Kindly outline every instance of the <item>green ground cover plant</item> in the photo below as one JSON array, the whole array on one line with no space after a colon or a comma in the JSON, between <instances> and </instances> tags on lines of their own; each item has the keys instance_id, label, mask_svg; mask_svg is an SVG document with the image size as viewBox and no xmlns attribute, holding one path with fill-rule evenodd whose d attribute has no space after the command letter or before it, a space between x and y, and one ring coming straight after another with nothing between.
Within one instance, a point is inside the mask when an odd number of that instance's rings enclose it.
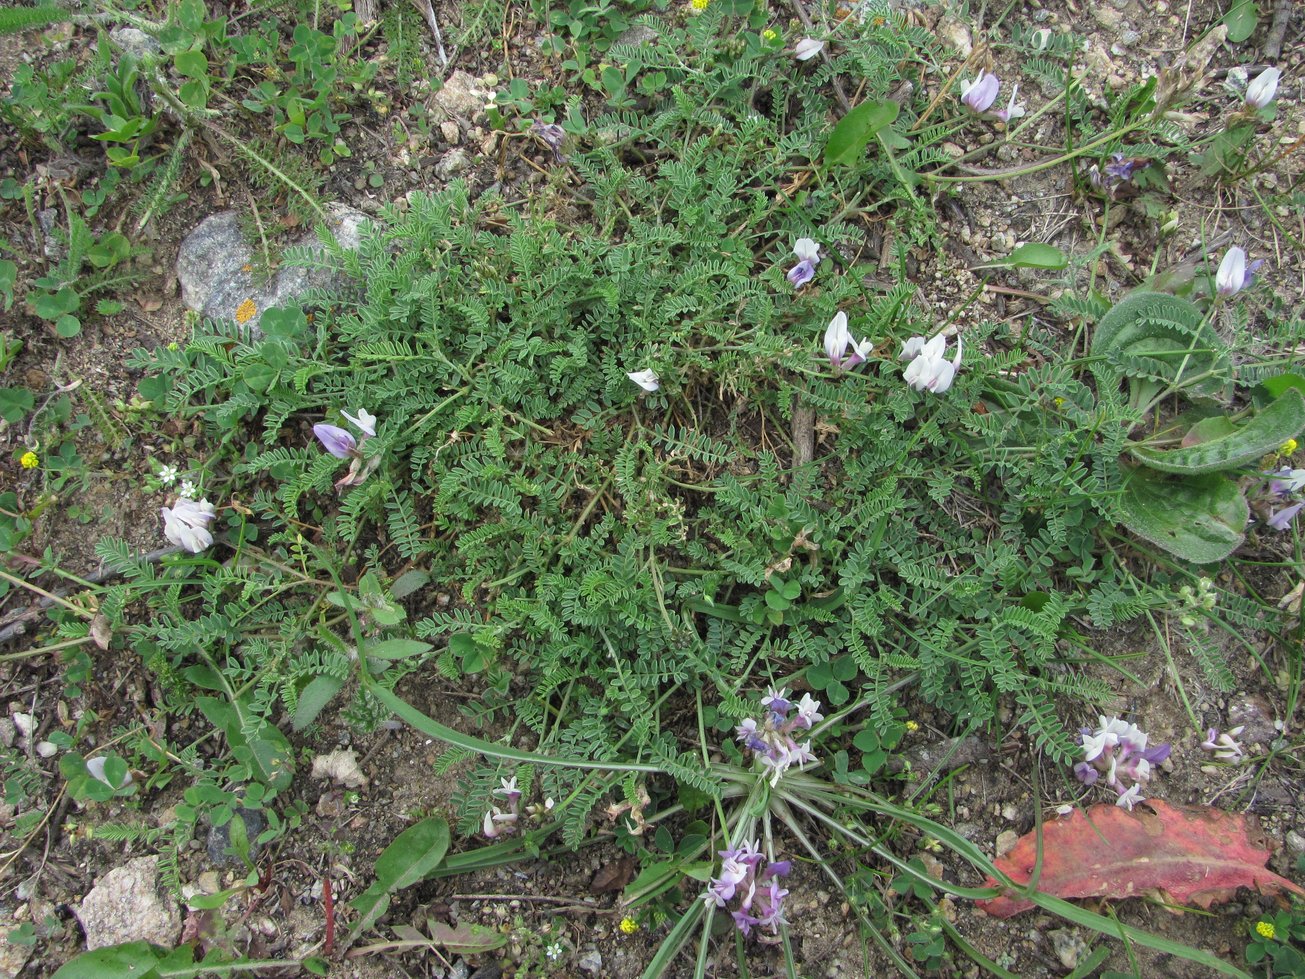
<instances>
[{"instance_id":1,"label":"green ground cover plant","mask_svg":"<svg viewBox=\"0 0 1305 979\"><path fill-rule=\"evenodd\" d=\"M1087 743L1067 719L1113 697L1087 663L1134 681L1127 663L1097 651L1084 631L1138 621L1183 630L1212 687L1232 682L1208 635L1253 627L1296 652L1285 674L1291 713L1300 693L1299 621L1257 596L1214 589L1207 572L1248 542L1291 533L1305 476L1291 466L1305 422L1305 379L1282 350L1305 339L1305 323L1247 330L1254 273L1240 247L1209 253L1178 287L1151 281L1114 302L1096 285L1093 259L1033 241L983 270L1030 269L1064 288L1053 305L1069 328L979 318L957 332L969 301L940 322L909 278L909 250L941 245L935 206L964 181L993 179L943 147L971 127L1000 119L1002 141L1046 154L1018 173L1071 165L1105 212L1133 191L1164 201L1151 167L1193 153L1222 181L1245 176L1262 106L1249 101L1226 144L1197 147L1165 118L1191 96L1194 80L1176 69L1093 106L1070 71L1073 38L1012 32L1051 95L1024 114L959 77L944 105L924 92L943 59L937 38L880 4L831 25L809 61L792 57L800 36L765 6L721 1L674 18L578 4L534 11L552 31L566 85L508 84L489 118L503 133L544 148L545 176L530 192L473 192L461 180L383 208L355 251L322 232L323 251L288 250L285 262L331 264L348 285L263 312L256 333L236 323L197 321L188 343L135 351L143 418L198 426L206 449L163 521L173 552L150 557L111 537L95 548L112 580L86 583L95 603L54 602L50 642L74 685L91 674L90 648L133 650L155 682L166 715L186 718L226 745L217 758L138 725L105 751L85 739L91 716L57 748L69 796L89 806L180 788L171 822L114 824L98 832L158 848L164 881L179 889L178 859L200 825L223 826L248 878L198 906L211 911L260 884L254 850L294 836L306 811L286 794L305 764L295 739L337 716L364 732L398 720L449 745L435 772L477 760L455 798L454 825L430 815L395 839L351 904L352 925L311 956L280 960L321 974L416 883L615 839L639 866L621 897L632 927L665 930L644 975L703 975L716 944L764 936L798 975L782 905L791 862L809 859L846 897L861 935L907 976L944 971L963 958L1009 976L963 937L941 901L992 897L1007 886L1078 927L1239 976L1227 961L1013 882L892 764L911 726L906 695L949 718L956 736L1024 737L1069 786ZM55 114L79 67L61 64L16 76L3 108L31 140L62 146L80 113L123 180L144 222L170 205L188 141L202 132L233 145L256 173L314 214L316 176L352 153L343 129L378 70L355 55L370 29L350 13L236 25L189 0L158 20L108 8L161 42L154 63L99 46L89 100ZM129 284L137 248L122 231L97 235L65 195L66 254L23 295L61 338L76 336L89 299ZM67 979L114 966L170 977L268 967L212 935L203 958L142 943L89 953L58 972ZM986 888L939 881L907 848L922 835L1000 884ZM1257 930L1247 960L1288 962L1298 909ZM74 425L15 386L0 391L5 421ZM405 947L496 948L491 936L426 928L401 934ZM430 675L476 691L453 715L414 698ZM1043 113L1064 114L1066 146L1023 144L1021 135ZM223 114L243 111L276 134L263 144L238 136ZM5 759L10 799L32 795L30 773L18 755ZM0 533L16 545L30 528L0 494ZM732 905L742 884L769 894L756 907ZM617 40L631 23L656 34L642 46ZM540 938L536 969L562 956ZM34 184L9 194L33 210ZM893 246L872 252L879 225Z\"/></svg>"}]
</instances>

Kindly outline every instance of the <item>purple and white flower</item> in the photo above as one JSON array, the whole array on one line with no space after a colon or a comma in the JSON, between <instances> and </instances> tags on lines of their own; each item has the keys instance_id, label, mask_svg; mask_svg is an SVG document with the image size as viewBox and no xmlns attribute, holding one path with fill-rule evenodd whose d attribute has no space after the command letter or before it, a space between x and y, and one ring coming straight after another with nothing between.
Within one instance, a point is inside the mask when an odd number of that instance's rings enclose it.
<instances>
[{"instance_id":1,"label":"purple and white flower","mask_svg":"<svg viewBox=\"0 0 1305 979\"><path fill-rule=\"evenodd\" d=\"M1086 727L1080 731L1080 742L1084 751L1084 759L1074 765L1075 776L1085 785L1091 786L1103 778L1105 784L1115 790L1118 804L1131 810L1134 803L1142 801L1141 789L1152 777L1154 769L1169 757L1172 747L1167 743L1148 748L1148 735L1135 725L1116 717L1099 716L1099 725L1095 730Z\"/></svg>"},{"instance_id":2,"label":"purple and white flower","mask_svg":"<svg viewBox=\"0 0 1305 979\"><path fill-rule=\"evenodd\" d=\"M1253 284L1256 272L1263 264L1263 260L1257 260L1248 264L1246 252L1238 246L1233 246L1228 249L1219 265L1215 278L1216 290L1220 296L1230 297Z\"/></svg>"},{"instance_id":3,"label":"purple and white flower","mask_svg":"<svg viewBox=\"0 0 1305 979\"><path fill-rule=\"evenodd\" d=\"M1266 523L1275 530L1284 531L1290 529L1293 520L1305 506L1305 502L1297 502L1289 506L1273 512Z\"/></svg>"},{"instance_id":4,"label":"purple and white flower","mask_svg":"<svg viewBox=\"0 0 1305 979\"><path fill-rule=\"evenodd\" d=\"M972 81L962 80L961 99L966 106L976 113L981 114L986 113L994 103L997 97L1001 84L999 78L993 74L981 70L976 78Z\"/></svg>"},{"instance_id":5,"label":"purple and white flower","mask_svg":"<svg viewBox=\"0 0 1305 979\"><path fill-rule=\"evenodd\" d=\"M1207 732L1207 737L1200 747L1204 750L1212 754L1215 760L1238 764L1242 763L1245 759L1244 749L1242 744L1235 739L1244 731L1244 724L1221 733L1217 728L1210 728Z\"/></svg>"},{"instance_id":6,"label":"purple and white flower","mask_svg":"<svg viewBox=\"0 0 1305 979\"><path fill-rule=\"evenodd\" d=\"M337 458L348 458L354 455L357 449L357 441L349 431L340 427L324 423L320 423L313 426L313 433L326 451Z\"/></svg>"},{"instance_id":7,"label":"purple and white flower","mask_svg":"<svg viewBox=\"0 0 1305 979\"><path fill-rule=\"evenodd\" d=\"M800 261L787 274L788 281L792 284L795 289L799 289L814 278L815 268L821 261L818 244L811 238L800 238L794 243L793 252Z\"/></svg>"},{"instance_id":8,"label":"purple and white flower","mask_svg":"<svg viewBox=\"0 0 1305 979\"><path fill-rule=\"evenodd\" d=\"M739 904L731 913L731 918L746 938L755 930L768 931L770 935L759 935L761 941L773 941L779 934L779 927L787 922L783 916L783 902L789 891L781 886L778 879L791 873L790 861L774 861L762 866L765 861L756 842L745 842L736 847L719 851L722 861L720 875L712 878L703 899L707 905L725 909L737 898Z\"/></svg>"},{"instance_id":9,"label":"purple and white flower","mask_svg":"<svg viewBox=\"0 0 1305 979\"><path fill-rule=\"evenodd\" d=\"M766 713L761 720L746 719L736 727L736 738L767 772L772 785L776 785L788 769L796 765L799 769L809 762L818 760L810 748L810 742L799 743L794 736L796 732L809 730L824 717L820 712L821 703L806 693L796 705L789 698L787 689L770 687L761 701ZM795 706L798 710L793 716L789 716Z\"/></svg>"},{"instance_id":10,"label":"purple and white flower","mask_svg":"<svg viewBox=\"0 0 1305 979\"><path fill-rule=\"evenodd\" d=\"M164 533L169 541L192 553L199 553L213 544L213 536L207 528L216 515L216 508L204 498L198 502L181 496L171 508L164 507L159 510L164 521Z\"/></svg>"},{"instance_id":11,"label":"purple and white flower","mask_svg":"<svg viewBox=\"0 0 1305 979\"><path fill-rule=\"evenodd\" d=\"M839 310L831 320L824 335L823 345L831 366L837 371L848 370L864 362L873 348L873 344L867 337L858 342L851 335L846 314ZM848 354L849 346L853 352Z\"/></svg>"}]
</instances>

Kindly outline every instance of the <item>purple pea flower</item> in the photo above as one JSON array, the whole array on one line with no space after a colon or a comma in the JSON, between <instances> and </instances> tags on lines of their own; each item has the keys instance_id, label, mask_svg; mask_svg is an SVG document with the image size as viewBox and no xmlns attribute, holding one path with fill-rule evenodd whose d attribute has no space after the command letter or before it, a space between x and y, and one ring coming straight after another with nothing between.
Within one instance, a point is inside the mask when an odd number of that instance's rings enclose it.
<instances>
[{"instance_id":1,"label":"purple pea flower","mask_svg":"<svg viewBox=\"0 0 1305 979\"><path fill-rule=\"evenodd\" d=\"M1305 505L1305 502L1298 502L1290 506L1274 512L1267 521L1270 527L1279 531L1285 531L1289 529L1293 520Z\"/></svg>"},{"instance_id":2,"label":"purple pea flower","mask_svg":"<svg viewBox=\"0 0 1305 979\"><path fill-rule=\"evenodd\" d=\"M313 425L314 434L327 452L336 457L342 459L351 457L357 451L357 442L353 435L346 430L337 426L323 423Z\"/></svg>"},{"instance_id":3,"label":"purple pea flower","mask_svg":"<svg viewBox=\"0 0 1305 979\"><path fill-rule=\"evenodd\" d=\"M961 100L969 108L976 113L981 114L987 112L996 100L1000 87L1000 79L993 74L981 70L976 78L972 81L962 80Z\"/></svg>"},{"instance_id":4,"label":"purple pea flower","mask_svg":"<svg viewBox=\"0 0 1305 979\"><path fill-rule=\"evenodd\" d=\"M1293 469L1289 467L1283 467L1270 479L1270 488L1273 493L1279 496L1284 496L1305 489L1305 469Z\"/></svg>"},{"instance_id":5,"label":"purple pea flower","mask_svg":"<svg viewBox=\"0 0 1305 979\"><path fill-rule=\"evenodd\" d=\"M780 885L778 879L791 871L790 861L775 861L761 868L764 859L756 843L743 842L740 846L719 851L722 861L720 874L711 880L702 900L709 905L724 909L737 900L738 906L730 912L732 920L746 938L755 931L769 930L770 936L777 936L781 925L786 923L783 914L783 902L789 891ZM765 942L768 936L761 936Z\"/></svg>"},{"instance_id":6,"label":"purple pea flower","mask_svg":"<svg viewBox=\"0 0 1305 979\"><path fill-rule=\"evenodd\" d=\"M800 238L794 243L793 252L800 261L787 274L788 281L792 284L795 290L799 289L813 279L815 274L815 268L821 260L819 253L819 245L811 238Z\"/></svg>"}]
</instances>

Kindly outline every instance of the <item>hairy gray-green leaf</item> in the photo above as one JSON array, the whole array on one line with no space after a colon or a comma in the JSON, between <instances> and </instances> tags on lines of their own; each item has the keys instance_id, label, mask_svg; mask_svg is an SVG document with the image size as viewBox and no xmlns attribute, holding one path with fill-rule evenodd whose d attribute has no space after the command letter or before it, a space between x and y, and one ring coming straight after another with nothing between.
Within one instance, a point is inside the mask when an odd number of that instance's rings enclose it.
<instances>
[{"instance_id":1,"label":"hairy gray-green leaf","mask_svg":"<svg viewBox=\"0 0 1305 979\"><path fill-rule=\"evenodd\" d=\"M1157 450L1143 445L1132 447L1131 454L1146 466L1163 472L1196 474L1228 470L1250 464L1305 430L1305 399L1297 389L1290 388L1244 424L1227 434L1189 447L1170 450Z\"/></svg>"},{"instance_id":2,"label":"hairy gray-green leaf","mask_svg":"<svg viewBox=\"0 0 1305 979\"><path fill-rule=\"evenodd\" d=\"M1250 510L1236 482L1222 475L1208 474L1179 478L1165 476L1145 468L1138 468L1132 472L1119 498L1124 525L1135 534L1162 547L1179 558L1198 564L1206 564L1224 559L1242 543Z\"/></svg>"}]
</instances>

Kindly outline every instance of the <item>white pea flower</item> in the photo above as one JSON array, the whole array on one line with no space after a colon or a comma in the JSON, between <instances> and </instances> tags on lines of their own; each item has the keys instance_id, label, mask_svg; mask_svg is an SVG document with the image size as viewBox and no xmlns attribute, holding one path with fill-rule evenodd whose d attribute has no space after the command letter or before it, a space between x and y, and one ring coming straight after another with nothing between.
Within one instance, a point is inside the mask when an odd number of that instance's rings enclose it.
<instances>
[{"instance_id":1,"label":"white pea flower","mask_svg":"<svg viewBox=\"0 0 1305 979\"><path fill-rule=\"evenodd\" d=\"M654 392L659 390L660 382L657 374L651 369L647 369L639 372L627 372L627 377L634 383L647 392Z\"/></svg>"},{"instance_id":2,"label":"white pea flower","mask_svg":"<svg viewBox=\"0 0 1305 979\"><path fill-rule=\"evenodd\" d=\"M186 497L178 498L172 509L165 507L160 510L164 523L164 533L169 541L192 553L199 553L213 544L213 536L207 527L216 515L216 508L205 499L197 502Z\"/></svg>"},{"instance_id":3,"label":"white pea flower","mask_svg":"<svg viewBox=\"0 0 1305 979\"><path fill-rule=\"evenodd\" d=\"M800 61L807 61L819 55L825 46L823 41L807 37L799 41L794 48L794 57Z\"/></svg>"}]
</instances>

